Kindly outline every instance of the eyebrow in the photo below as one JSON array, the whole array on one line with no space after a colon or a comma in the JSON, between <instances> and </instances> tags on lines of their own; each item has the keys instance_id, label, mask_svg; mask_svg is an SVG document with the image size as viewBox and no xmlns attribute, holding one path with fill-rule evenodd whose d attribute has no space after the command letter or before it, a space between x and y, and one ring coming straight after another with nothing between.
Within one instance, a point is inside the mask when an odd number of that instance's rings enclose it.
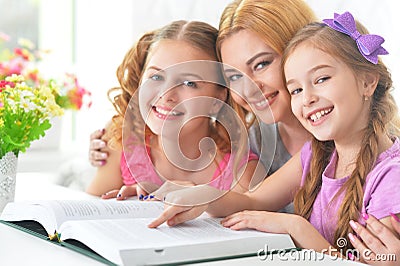
<instances>
[{"instance_id":1,"label":"eyebrow","mask_svg":"<svg viewBox=\"0 0 400 266\"><path fill-rule=\"evenodd\" d=\"M152 70L160 71L164 71L164 70L156 66L150 66L146 69L149 70L151 69Z\"/></svg>"},{"instance_id":2,"label":"eyebrow","mask_svg":"<svg viewBox=\"0 0 400 266\"><path fill-rule=\"evenodd\" d=\"M178 72L179 76L188 77L193 77L195 81L196 80L200 80L198 81L204 80L206 80L199 75L195 73L179 73ZM157 70L155 71L159 72L165 73L165 70L160 68L156 66L152 66L148 67L148 70L152 69L153 70Z\"/></svg>"},{"instance_id":3,"label":"eyebrow","mask_svg":"<svg viewBox=\"0 0 400 266\"><path fill-rule=\"evenodd\" d=\"M315 72L321 69L326 68L332 68L332 66L328 65L318 65L314 67L307 71L307 74L310 74ZM295 82L295 80L293 79L291 79L286 82L286 85L289 85Z\"/></svg>"},{"instance_id":4,"label":"eyebrow","mask_svg":"<svg viewBox=\"0 0 400 266\"><path fill-rule=\"evenodd\" d=\"M194 73L180 73L179 76L188 77L193 77L194 79L195 80L202 81L206 80L199 75Z\"/></svg>"},{"instance_id":5,"label":"eyebrow","mask_svg":"<svg viewBox=\"0 0 400 266\"><path fill-rule=\"evenodd\" d=\"M246 61L246 65L250 65L251 64L258 58L265 55L270 55L273 53L269 52L262 52L255 54L255 55ZM224 71L225 73L234 72L241 72L235 68L225 68Z\"/></svg>"},{"instance_id":6,"label":"eyebrow","mask_svg":"<svg viewBox=\"0 0 400 266\"><path fill-rule=\"evenodd\" d=\"M270 55L273 53L269 52L262 52L255 54L255 55L246 61L246 65L250 65L252 63L258 58L265 55Z\"/></svg>"}]
</instances>

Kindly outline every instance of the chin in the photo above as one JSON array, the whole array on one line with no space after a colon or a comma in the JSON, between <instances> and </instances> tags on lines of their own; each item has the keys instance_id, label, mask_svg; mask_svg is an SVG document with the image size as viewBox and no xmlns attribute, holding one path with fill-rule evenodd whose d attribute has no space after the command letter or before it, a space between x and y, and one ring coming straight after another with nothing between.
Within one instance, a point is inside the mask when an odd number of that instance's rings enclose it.
<instances>
[{"instance_id":1,"label":"chin","mask_svg":"<svg viewBox=\"0 0 400 266\"><path fill-rule=\"evenodd\" d=\"M314 137L318 140L323 142L324 141L330 141L334 139L330 136L328 136L324 134L313 134Z\"/></svg>"},{"instance_id":2,"label":"chin","mask_svg":"<svg viewBox=\"0 0 400 266\"><path fill-rule=\"evenodd\" d=\"M265 111L263 112L258 111L255 113L257 116L263 123L268 124L273 124L277 122L272 112L268 111Z\"/></svg>"},{"instance_id":3,"label":"chin","mask_svg":"<svg viewBox=\"0 0 400 266\"><path fill-rule=\"evenodd\" d=\"M148 122L147 125L147 126L151 131L152 133L156 135L160 135L161 131L161 127L160 126L155 124L155 123Z\"/></svg>"}]
</instances>

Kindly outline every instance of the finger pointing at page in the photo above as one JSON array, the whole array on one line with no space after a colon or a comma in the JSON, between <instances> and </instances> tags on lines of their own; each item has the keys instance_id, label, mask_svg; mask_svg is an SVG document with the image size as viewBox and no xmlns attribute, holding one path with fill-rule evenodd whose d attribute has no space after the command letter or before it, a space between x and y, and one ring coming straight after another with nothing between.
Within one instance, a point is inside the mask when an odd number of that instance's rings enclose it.
<instances>
[{"instance_id":1,"label":"finger pointing at page","mask_svg":"<svg viewBox=\"0 0 400 266\"><path fill-rule=\"evenodd\" d=\"M169 205L161 215L155 220L149 224L149 227L154 228L160 225L165 222L170 226L182 223L196 218L206 211L209 203L219 198L226 193L226 191L222 191L206 185L202 185L200 186L196 186L170 192L165 196L164 202Z\"/></svg>"},{"instance_id":2,"label":"finger pointing at page","mask_svg":"<svg viewBox=\"0 0 400 266\"><path fill-rule=\"evenodd\" d=\"M175 221L177 217L180 214L190 209L191 209L191 207L173 206L168 206L161 215L151 222L148 226L150 228L156 228L165 222L167 222L167 224L171 226L176 224Z\"/></svg>"}]
</instances>

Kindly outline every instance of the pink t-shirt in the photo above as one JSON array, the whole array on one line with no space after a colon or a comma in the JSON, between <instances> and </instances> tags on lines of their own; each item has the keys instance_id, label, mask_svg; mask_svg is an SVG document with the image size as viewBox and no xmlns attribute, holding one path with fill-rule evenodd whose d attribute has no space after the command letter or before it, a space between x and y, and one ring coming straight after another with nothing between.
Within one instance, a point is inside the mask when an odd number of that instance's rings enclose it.
<instances>
[{"instance_id":1,"label":"pink t-shirt","mask_svg":"<svg viewBox=\"0 0 400 266\"><path fill-rule=\"evenodd\" d=\"M120 166L122 174L123 182L126 185L136 184L138 180L143 181L147 181L158 185L162 185L164 181L158 175L148 154L150 154L150 149L141 145L133 146L134 150L122 153ZM222 190L230 190L233 180L233 160L230 160L231 154L227 152L219 164L217 169L215 172L209 185ZM244 156L239 165L239 169L247 162L253 160L258 160L258 156L250 151L248 156Z\"/></svg>"},{"instance_id":2,"label":"pink t-shirt","mask_svg":"<svg viewBox=\"0 0 400 266\"><path fill-rule=\"evenodd\" d=\"M400 213L400 143L398 138L396 138L393 145L387 150L379 155L376 163L371 172L367 175L364 190L363 204L361 212L371 214L379 220L390 215L390 213ZM337 224L337 213L344 196L343 192L334 202L330 202L336 194L349 177L349 176L339 179L334 179L335 168L337 159L336 149L331 157L330 161L323 173L322 180L322 185L319 194L317 195L309 221L331 244L334 244L334 234ZM307 142L303 147L301 151L301 158L303 170L301 185L303 186L306 176L310 169L310 164L312 155L311 146L311 142ZM358 222L365 224L362 218Z\"/></svg>"}]
</instances>

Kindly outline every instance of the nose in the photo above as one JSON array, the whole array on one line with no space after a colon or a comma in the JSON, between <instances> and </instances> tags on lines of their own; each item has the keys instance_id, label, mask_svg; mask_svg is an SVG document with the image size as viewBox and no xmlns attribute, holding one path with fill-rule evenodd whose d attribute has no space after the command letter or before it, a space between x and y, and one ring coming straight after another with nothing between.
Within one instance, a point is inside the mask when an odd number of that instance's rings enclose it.
<instances>
[{"instance_id":1,"label":"nose","mask_svg":"<svg viewBox=\"0 0 400 266\"><path fill-rule=\"evenodd\" d=\"M247 99L258 99L261 97L263 90L264 85L261 81L253 80L249 78L246 78L245 86L243 91L242 96Z\"/></svg>"},{"instance_id":2,"label":"nose","mask_svg":"<svg viewBox=\"0 0 400 266\"><path fill-rule=\"evenodd\" d=\"M178 96L177 89L179 88L171 88L171 87L160 91L159 96L159 98L166 102L177 102L178 100Z\"/></svg>"},{"instance_id":3,"label":"nose","mask_svg":"<svg viewBox=\"0 0 400 266\"><path fill-rule=\"evenodd\" d=\"M318 98L316 94L314 93L312 89L308 88L304 88L303 91L303 106L307 107L310 106L318 100Z\"/></svg>"}]
</instances>

